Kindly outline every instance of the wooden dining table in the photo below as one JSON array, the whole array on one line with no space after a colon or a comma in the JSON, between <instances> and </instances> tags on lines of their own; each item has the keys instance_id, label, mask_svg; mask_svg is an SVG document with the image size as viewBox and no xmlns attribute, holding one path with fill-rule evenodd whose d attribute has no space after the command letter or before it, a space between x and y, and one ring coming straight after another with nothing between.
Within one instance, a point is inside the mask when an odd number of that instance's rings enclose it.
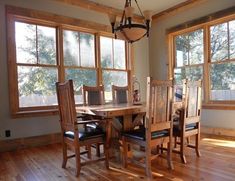
<instances>
[{"instance_id":1,"label":"wooden dining table","mask_svg":"<svg viewBox=\"0 0 235 181\"><path fill-rule=\"evenodd\" d=\"M106 104L102 105L82 106L77 106L76 109L77 113L82 114L97 116L99 116L105 118L112 119L116 117L121 116L123 117L123 127L122 129L126 131L132 129L135 124L132 119L133 114L134 115L137 115L135 119L136 120L144 115L146 111L146 103L135 105L131 103L126 103L124 104Z\"/></svg>"}]
</instances>

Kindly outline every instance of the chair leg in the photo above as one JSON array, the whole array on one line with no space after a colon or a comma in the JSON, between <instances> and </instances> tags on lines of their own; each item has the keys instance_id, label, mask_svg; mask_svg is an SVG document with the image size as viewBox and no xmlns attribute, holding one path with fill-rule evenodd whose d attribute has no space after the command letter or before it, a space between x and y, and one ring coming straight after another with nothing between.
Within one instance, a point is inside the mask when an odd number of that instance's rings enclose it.
<instances>
[{"instance_id":1,"label":"chair leg","mask_svg":"<svg viewBox=\"0 0 235 181\"><path fill-rule=\"evenodd\" d=\"M87 153L88 158L91 159L91 145L87 145L86 148L88 152Z\"/></svg>"},{"instance_id":2,"label":"chair leg","mask_svg":"<svg viewBox=\"0 0 235 181\"><path fill-rule=\"evenodd\" d=\"M101 153L100 155L100 143L97 143L96 146L96 156L99 157L100 157Z\"/></svg>"},{"instance_id":3,"label":"chair leg","mask_svg":"<svg viewBox=\"0 0 235 181\"><path fill-rule=\"evenodd\" d=\"M177 136L175 136L174 139L174 148L177 148Z\"/></svg>"},{"instance_id":4,"label":"chair leg","mask_svg":"<svg viewBox=\"0 0 235 181\"><path fill-rule=\"evenodd\" d=\"M184 150L185 146L184 143L185 145L185 140L183 136L181 136L180 141L180 156L183 163L186 164L186 158L184 153L185 149Z\"/></svg>"},{"instance_id":5,"label":"chair leg","mask_svg":"<svg viewBox=\"0 0 235 181\"><path fill-rule=\"evenodd\" d=\"M167 160L169 169L173 170L174 169L172 161L172 146L170 142L168 143L167 156Z\"/></svg>"},{"instance_id":6,"label":"chair leg","mask_svg":"<svg viewBox=\"0 0 235 181\"><path fill-rule=\"evenodd\" d=\"M190 137L187 137L187 145L191 144L190 143Z\"/></svg>"},{"instance_id":7,"label":"chair leg","mask_svg":"<svg viewBox=\"0 0 235 181\"><path fill-rule=\"evenodd\" d=\"M195 147L197 156L200 157L201 155L200 151L199 150L200 134L197 134L196 137L196 143Z\"/></svg>"},{"instance_id":8,"label":"chair leg","mask_svg":"<svg viewBox=\"0 0 235 181\"><path fill-rule=\"evenodd\" d=\"M146 168L145 169L147 177L152 178L152 174L151 163L151 149L149 150L146 149Z\"/></svg>"},{"instance_id":9,"label":"chair leg","mask_svg":"<svg viewBox=\"0 0 235 181\"><path fill-rule=\"evenodd\" d=\"M124 137L122 137L122 144L123 148L122 163L124 168L128 167L127 166L127 161L128 155L127 157L128 152L127 154L128 150L128 144L126 142Z\"/></svg>"},{"instance_id":10,"label":"chair leg","mask_svg":"<svg viewBox=\"0 0 235 181\"><path fill-rule=\"evenodd\" d=\"M66 167L67 159L67 144L63 141L62 145L63 153L63 157L62 168L65 168Z\"/></svg>"},{"instance_id":11,"label":"chair leg","mask_svg":"<svg viewBox=\"0 0 235 181\"><path fill-rule=\"evenodd\" d=\"M109 169L109 147L106 143L104 146L105 162L106 169Z\"/></svg>"},{"instance_id":12,"label":"chair leg","mask_svg":"<svg viewBox=\"0 0 235 181\"><path fill-rule=\"evenodd\" d=\"M76 166L76 173L75 174L77 178L80 174L81 167L80 158L80 148L75 148L75 152Z\"/></svg>"}]
</instances>

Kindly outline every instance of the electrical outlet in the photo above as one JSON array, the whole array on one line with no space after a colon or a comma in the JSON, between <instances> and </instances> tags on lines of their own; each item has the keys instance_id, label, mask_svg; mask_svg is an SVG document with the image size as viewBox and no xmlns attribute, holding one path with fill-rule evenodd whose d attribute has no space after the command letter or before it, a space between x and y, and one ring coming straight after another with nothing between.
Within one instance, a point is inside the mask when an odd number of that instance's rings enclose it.
<instances>
[{"instance_id":1,"label":"electrical outlet","mask_svg":"<svg viewBox=\"0 0 235 181\"><path fill-rule=\"evenodd\" d=\"M5 137L10 137L11 135L11 131L9 130L5 130Z\"/></svg>"}]
</instances>

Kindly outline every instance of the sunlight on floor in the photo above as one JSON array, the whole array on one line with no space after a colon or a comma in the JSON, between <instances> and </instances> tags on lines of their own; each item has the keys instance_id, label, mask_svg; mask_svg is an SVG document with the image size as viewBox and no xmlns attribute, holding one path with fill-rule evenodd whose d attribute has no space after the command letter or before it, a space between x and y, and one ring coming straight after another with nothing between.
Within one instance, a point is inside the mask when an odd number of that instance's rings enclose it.
<instances>
[{"instance_id":1,"label":"sunlight on floor","mask_svg":"<svg viewBox=\"0 0 235 181\"><path fill-rule=\"evenodd\" d=\"M234 148L235 148L235 141L231 141L218 139L204 138L202 140L214 145L219 146L227 147Z\"/></svg>"}]
</instances>

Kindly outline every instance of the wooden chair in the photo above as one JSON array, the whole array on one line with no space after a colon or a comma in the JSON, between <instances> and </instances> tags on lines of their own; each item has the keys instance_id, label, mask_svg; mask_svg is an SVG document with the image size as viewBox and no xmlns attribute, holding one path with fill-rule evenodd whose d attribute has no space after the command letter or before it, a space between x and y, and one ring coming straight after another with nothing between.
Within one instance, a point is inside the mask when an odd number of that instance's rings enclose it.
<instances>
[{"instance_id":1,"label":"wooden chair","mask_svg":"<svg viewBox=\"0 0 235 181\"><path fill-rule=\"evenodd\" d=\"M202 97L201 99L202 87L202 82L200 81L194 81L194 82L186 80L184 83L185 91L185 98L183 95L183 98L182 107L179 106L175 108L178 112L179 117L178 122L175 122L174 125L173 134L175 138L175 148L173 151L179 154L180 154L182 162L186 164L185 151L185 146L195 149L197 156L200 157L199 145L200 139L200 129L201 109L201 105ZM190 139L188 139L192 136L195 136L195 143L194 145L190 143ZM176 149L177 145L177 144L181 145L179 150ZM178 142L177 137L180 141Z\"/></svg>"},{"instance_id":2,"label":"wooden chair","mask_svg":"<svg viewBox=\"0 0 235 181\"><path fill-rule=\"evenodd\" d=\"M104 98L104 89L103 85L102 85L95 87L83 85L83 89L82 87L83 93L83 103L85 106L89 105L87 106L94 105L103 105L105 103Z\"/></svg>"},{"instance_id":3,"label":"wooden chair","mask_svg":"<svg viewBox=\"0 0 235 181\"><path fill-rule=\"evenodd\" d=\"M112 85L112 92L113 104L119 104L130 103L132 102L130 92L128 86L120 86ZM145 114L146 113L141 113L143 114L137 114L132 116L132 123L133 127L138 126L139 126L143 125L143 121ZM116 119L113 121L113 125L114 129L116 129L119 133L121 130L122 126L123 118L124 117L120 116L115 118L118 118ZM115 120L118 120L118 122L116 121Z\"/></svg>"},{"instance_id":4,"label":"wooden chair","mask_svg":"<svg viewBox=\"0 0 235 181\"><path fill-rule=\"evenodd\" d=\"M145 167L146 173L149 177L152 177L151 166L151 161L155 158L160 155L159 152L152 154L152 149L156 148L158 145L160 146L165 143L167 143L167 160L169 168L173 170L173 166L171 158L172 154L172 145L171 147L172 139L172 120L171 115L172 107L171 109L172 101L173 91L172 87L173 83L171 80L167 81L163 81L153 80L148 76L147 83L147 98L146 113L145 128L142 128L125 132L124 132L122 137L123 147L123 166L126 168L130 160L139 165ZM136 144L141 146L145 148L145 164L129 158L128 147L131 144Z\"/></svg>"},{"instance_id":5,"label":"wooden chair","mask_svg":"<svg viewBox=\"0 0 235 181\"><path fill-rule=\"evenodd\" d=\"M95 86L97 87L83 85L82 87L83 95L83 105L86 106L99 105L103 105L105 103L104 98L104 87L103 85ZM93 129L97 129L99 125L96 123L89 123L85 125L85 128ZM96 153L100 158L100 145L103 145L103 143L101 142L95 145L91 145L96 148ZM84 119L82 120L91 119L95 119L98 117L90 116L86 116L82 118Z\"/></svg>"},{"instance_id":6,"label":"wooden chair","mask_svg":"<svg viewBox=\"0 0 235 181\"><path fill-rule=\"evenodd\" d=\"M113 103L116 104L126 103L130 102L130 98L129 93L128 86L119 87L121 86L112 85L112 93Z\"/></svg>"},{"instance_id":7,"label":"wooden chair","mask_svg":"<svg viewBox=\"0 0 235 181\"><path fill-rule=\"evenodd\" d=\"M63 160L62 167L64 168L66 167L67 159L71 158L75 156L76 162L76 176L80 175L81 166L92 162L101 160L105 160L105 164L108 169L109 165L109 148L110 126L110 120L95 120L77 121L77 117L76 113L74 95L73 82L70 80L63 83L56 82L56 86L57 94L59 109L60 116L60 120L62 135ZM101 143L99 142L105 142L105 146L104 148L105 152L105 156L101 158L94 160L90 160L86 162L81 162L80 154L90 152L86 150L83 152L81 152L81 147L84 146L84 147L89 146L89 148L91 144ZM101 121L105 123L106 133L102 129L79 130L77 125L87 123L101 122ZM67 155L67 149L70 148L76 154L72 155Z\"/></svg>"}]
</instances>

